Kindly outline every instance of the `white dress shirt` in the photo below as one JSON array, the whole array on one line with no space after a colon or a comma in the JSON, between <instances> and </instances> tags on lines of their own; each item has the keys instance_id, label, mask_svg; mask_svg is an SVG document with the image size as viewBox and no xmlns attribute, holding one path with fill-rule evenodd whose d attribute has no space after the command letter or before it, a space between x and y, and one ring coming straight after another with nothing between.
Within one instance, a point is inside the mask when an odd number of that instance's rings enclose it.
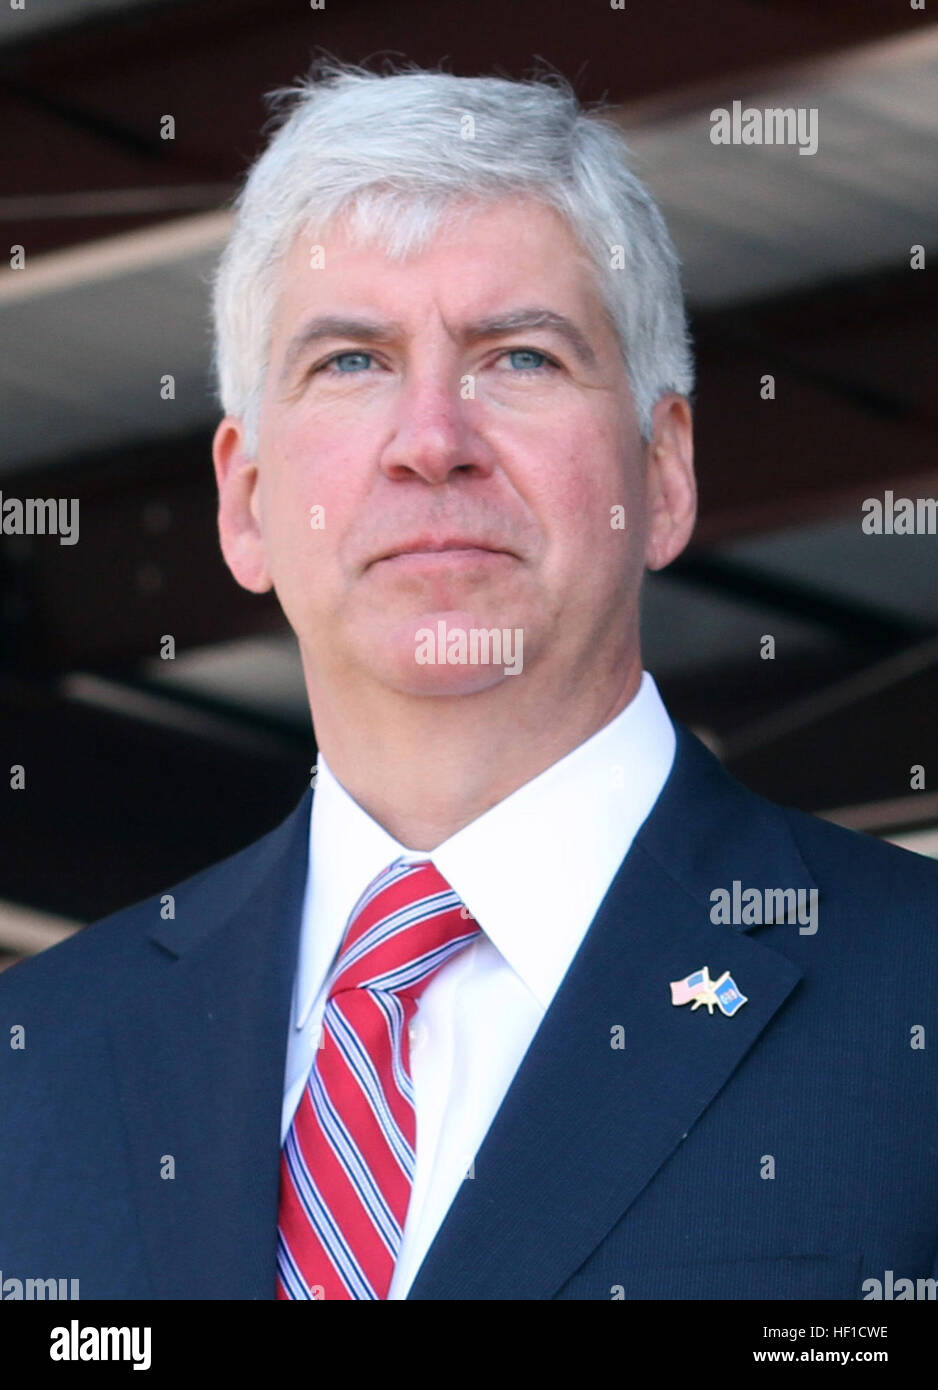
<instances>
[{"instance_id":1,"label":"white dress shirt","mask_svg":"<svg viewBox=\"0 0 938 1390\"><path fill-rule=\"evenodd\" d=\"M463 1181L473 1179L472 1162L536 1032L637 831L650 812L671 770L676 735L653 679L646 671L635 697L610 723L553 765L428 852L408 851L357 804L320 757L311 817L309 860L286 1063L281 1142L286 1135L315 1059L325 1001L325 980L342 941L352 907L371 880L399 856L431 860L479 923L481 937L446 964L423 991L411 1029L411 1062L417 1129L415 1177L399 1256L387 1298L403 1300Z\"/></svg>"}]
</instances>

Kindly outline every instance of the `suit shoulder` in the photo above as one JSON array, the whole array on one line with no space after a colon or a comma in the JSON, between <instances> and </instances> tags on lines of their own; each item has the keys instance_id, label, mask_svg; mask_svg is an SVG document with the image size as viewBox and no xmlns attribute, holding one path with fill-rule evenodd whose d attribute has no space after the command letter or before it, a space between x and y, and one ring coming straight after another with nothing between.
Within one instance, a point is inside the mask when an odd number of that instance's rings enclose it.
<instances>
[{"instance_id":1,"label":"suit shoulder","mask_svg":"<svg viewBox=\"0 0 938 1390\"><path fill-rule=\"evenodd\" d=\"M779 807L805 857L811 856L819 870L837 873L846 870L857 877L858 889L862 881L871 880L892 885L906 883L910 892L925 893L938 902L938 862L928 856L897 846L885 840L860 831L844 827L826 819L789 807Z\"/></svg>"},{"instance_id":2,"label":"suit shoulder","mask_svg":"<svg viewBox=\"0 0 938 1390\"><path fill-rule=\"evenodd\" d=\"M887 939L893 954L914 955L921 969L938 970L938 863L926 856L791 808L779 808L785 817L802 859L817 883L827 921L838 920L856 945L865 940L877 951Z\"/></svg>"},{"instance_id":3,"label":"suit shoulder","mask_svg":"<svg viewBox=\"0 0 938 1390\"><path fill-rule=\"evenodd\" d=\"M679 755L660 802L661 811L651 817L639 837L661 863L683 866L683 883L693 894L710 895L713 889L739 880L760 888L788 891L806 887L818 890L818 907L838 941L849 942L854 950L864 944L875 954L887 950L908 960L915 953L938 973L938 864L932 859L767 798L738 780L691 732L678 725ZM804 935L802 942L813 942L813 935Z\"/></svg>"}]
</instances>

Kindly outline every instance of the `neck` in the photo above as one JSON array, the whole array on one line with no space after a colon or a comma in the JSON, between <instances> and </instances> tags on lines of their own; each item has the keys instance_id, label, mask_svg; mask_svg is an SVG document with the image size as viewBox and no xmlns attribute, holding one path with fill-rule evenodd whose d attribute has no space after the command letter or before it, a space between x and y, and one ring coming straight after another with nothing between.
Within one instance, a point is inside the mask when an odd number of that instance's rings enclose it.
<instances>
[{"instance_id":1,"label":"neck","mask_svg":"<svg viewBox=\"0 0 938 1390\"><path fill-rule=\"evenodd\" d=\"M332 772L357 803L407 849L428 852L580 745L606 725L631 701L641 684L641 657L637 654L601 676L593 667L579 679L545 690L542 684L506 677L498 686L469 695L412 697L373 688L343 689L341 700L331 701L306 671L318 743Z\"/></svg>"}]
</instances>

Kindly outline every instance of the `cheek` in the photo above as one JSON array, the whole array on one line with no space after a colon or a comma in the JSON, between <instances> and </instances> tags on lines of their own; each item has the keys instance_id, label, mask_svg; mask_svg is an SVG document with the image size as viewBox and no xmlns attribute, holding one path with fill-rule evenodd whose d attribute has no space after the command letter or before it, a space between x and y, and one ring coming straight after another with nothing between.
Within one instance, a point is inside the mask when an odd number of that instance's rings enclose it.
<instances>
[{"instance_id":1,"label":"cheek","mask_svg":"<svg viewBox=\"0 0 938 1390\"><path fill-rule=\"evenodd\" d=\"M529 499L555 537L558 553L579 557L579 562L591 565L604 554L621 556L624 541L639 543L644 523L644 497L636 461L627 456L620 433L596 430L595 421L569 433L564 441L553 440L544 456L554 461L547 467L538 464Z\"/></svg>"},{"instance_id":2,"label":"cheek","mask_svg":"<svg viewBox=\"0 0 938 1390\"><path fill-rule=\"evenodd\" d=\"M265 456L269 463L261 468L262 484L260 498L262 524L274 579L287 586L291 575L326 575L333 560L340 540L359 504L351 482L354 478L353 461L348 455L348 434L297 426L265 441Z\"/></svg>"}]
</instances>

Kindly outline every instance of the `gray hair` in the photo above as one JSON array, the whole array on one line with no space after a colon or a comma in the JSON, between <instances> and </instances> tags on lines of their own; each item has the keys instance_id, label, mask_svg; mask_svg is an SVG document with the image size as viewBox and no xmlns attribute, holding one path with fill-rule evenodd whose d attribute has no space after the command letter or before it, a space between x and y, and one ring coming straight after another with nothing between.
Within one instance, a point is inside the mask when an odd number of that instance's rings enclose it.
<instances>
[{"instance_id":1,"label":"gray hair","mask_svg":"<svg viewBox=\"0 0 938 1390\"><path fill-rule=\"evenodd\" d=\"M317 63L307 79L271 94L272 105L285 108L284 118L251 170L235 204L235 224L213 279L215 362L221 408L243 421L248 454L256 452L258 415L268 363L277 266L302 231L316 240L339 213L349 215L354 235L378 240L393 260L426 247L453 203L467 199L490 203L518 194L536 198L562 215L597 271L599 290L622 348L643 439L651 438L653 405L666 392L691 395L694 370L680 281L680 263L660 211L647 188L629 168L629 150L621 131L600 109L584 111L568 82L555 72L520 81L491 77L464 77L416 68L382 74L328 59Z\"/></svg>"}]
</instances>

